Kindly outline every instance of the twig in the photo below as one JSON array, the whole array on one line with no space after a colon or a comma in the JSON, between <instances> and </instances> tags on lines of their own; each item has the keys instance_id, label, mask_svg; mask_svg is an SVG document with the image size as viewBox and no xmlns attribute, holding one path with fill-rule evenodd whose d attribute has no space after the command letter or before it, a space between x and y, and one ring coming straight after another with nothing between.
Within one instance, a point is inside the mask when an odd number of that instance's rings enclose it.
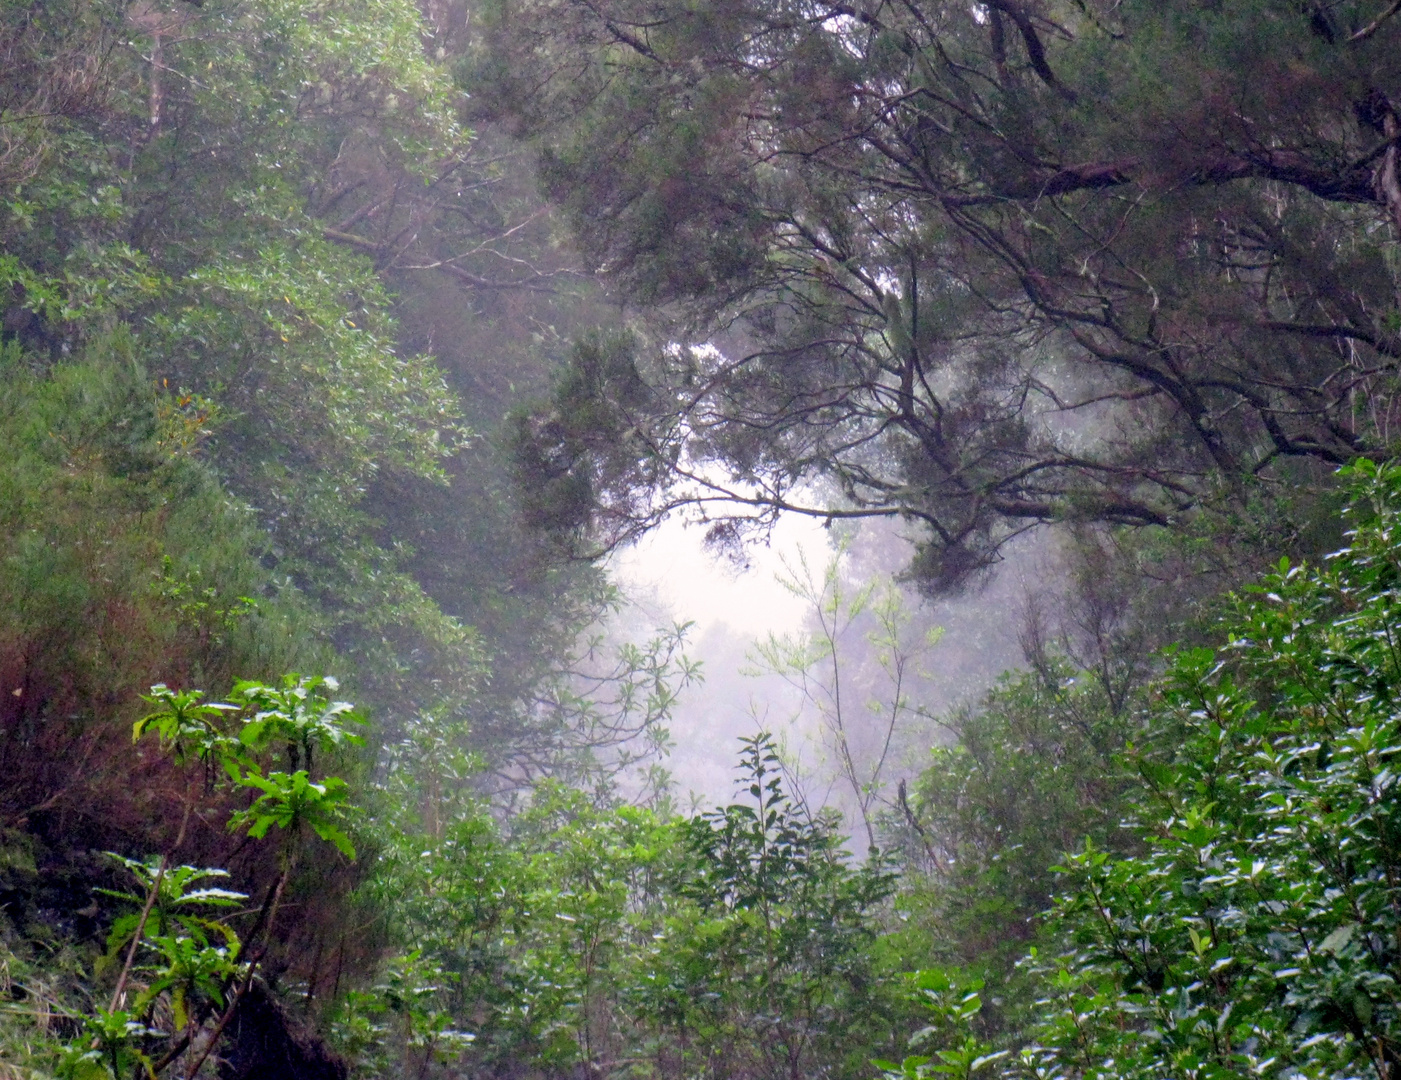
<instances>
[{"instance_id":1,"label":"twig","mask_svg":"<svg viewBox=\"0 0 1401 1080\"><path fill-rule=\"evenodd\" d=\"M139 919L109 1006L109 1012L116 1012L127 984L137 950L144 935L144 930L159 893L163 878L170 861L170 853L162 855L161 862ZM177 851L183 842L193 804L187 801L181 825L171 852Z\"/></svg>"},{"instance_id":2,"label":"twig","mask_svg":"<svg viewBox=\"0 0 1401 1080\"><path fill-rule=\"evenodd\" d=\"M1367 26L1353 34L1349 39L1350 43L1364 40L1372 35L1389 19L1401 11L1401 0L1394 0L1390 7L1382 13Z\"/></svg>"},{"instance_id":3,"label":"twig","mask_svg":"<svg viewBox=\"0 0 1401 1080\"><path fill-rule=\"evenodd\" d=\"M913 811L908 801L906 781L902 778L899 783L897 801L907 822L918 835L925 850L932 863L939 872L944 872L945 868L930 841L926 831Z\"/></svg>"},{"instance_id":4,"label":"twig","mask_svg":"<svg viewBox=\"0 0 1401 1080\"><path fill-rule=\"evenodd\" d=\"M118 980L109 1007L109 1012L115 1012L124 993L136 952L143 937L146 924L159 892L168 863L168 856L163 854L160 865L137 924Z\"/></svg>"}]
</instances>

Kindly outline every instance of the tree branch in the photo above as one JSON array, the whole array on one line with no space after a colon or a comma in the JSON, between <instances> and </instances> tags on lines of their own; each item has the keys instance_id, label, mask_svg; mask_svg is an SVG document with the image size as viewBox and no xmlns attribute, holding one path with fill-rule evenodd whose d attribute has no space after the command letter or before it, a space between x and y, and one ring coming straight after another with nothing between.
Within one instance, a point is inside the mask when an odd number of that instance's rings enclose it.
<instances>
[{"instance_id":1,"label":"tree branch","mask_svg":"<svg viewBox=\"0 0 1401 1080\"><path fill-rule=\"evenodd\" d=\"M1384 23L1401 11L1401 0L1394 0L1394 2L1367 26L1353 34L1349 39L1350 42L1357 42L1367 39L1377 32Z\"/></svg>"}]
</instances>

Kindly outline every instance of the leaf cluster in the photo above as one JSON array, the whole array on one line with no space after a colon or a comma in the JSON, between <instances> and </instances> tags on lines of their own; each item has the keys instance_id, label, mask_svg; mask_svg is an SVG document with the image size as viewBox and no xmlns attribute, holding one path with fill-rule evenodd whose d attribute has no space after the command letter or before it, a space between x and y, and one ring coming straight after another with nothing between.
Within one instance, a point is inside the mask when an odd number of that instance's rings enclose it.
<instances>
[{"instance_id":1,"label":"leaf cluster","mask_svg":"<svg viewBox=\"0 0 1401 1080\"><path fill-rule=\"evenodd\" d=\"M1398 741L1394 703L1400 672L1396 639L1397 470L1362 463L1349 470L1354 528L1348 546L1317 568L1282 563L1261 584L1243 593L1224 625L1229 642L1218 650L1183 650L1173 660L1140 762L1146 791L1137 819L1145 853L1118 860L1091 843L1064 865L1075 886L1058 904L1055 922L1076 950L1061 960L1039 960L1049 992L1041 1044L1061 1069L1077 1075L1182 1075L1245 1069L1270 1074L1333 1076L1389 1071L1397 1040L1395 886L1398 835L1391 792Z\"/></svg>"}]
</instances>

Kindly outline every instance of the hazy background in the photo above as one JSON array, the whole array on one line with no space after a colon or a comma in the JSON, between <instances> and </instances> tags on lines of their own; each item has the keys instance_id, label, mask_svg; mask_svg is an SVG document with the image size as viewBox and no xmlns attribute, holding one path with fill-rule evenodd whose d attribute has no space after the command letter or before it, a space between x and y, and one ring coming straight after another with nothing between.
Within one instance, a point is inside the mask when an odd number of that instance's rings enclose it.
<instances>
[{"instance_id":1,"label":"hazy background","mask_svg":"<svg viewBox=\"0 0 1401 1080\"><path fill-rule=\"evenodd\" d=\"M707 806L731 796L738 738L765 729L780 737L812 804L841 808L853 825L850 790L834 769L831 740L818 713L791 680L757 671L756 643L770 635L799 637L817 628L812 606L779 583L779 576L806 563L816 576L837 553L837 537L816 519L792 515L782 518L767 544L750 546L744 566L705 550L700 529L672 520L615 556L608 570L631 603L619 618L634 629L691 621L688 656L703 662L705 682L685 692L671 726L675 746L668 761L681 807ZM983 585L951 599L927 600L910 587L897 585L910 617L907 635L911 641L939 626L943 636L917 660L917 674L908 691L911 706L926 714L941 715L984 692L1002 672L1021 663L1018 635L1028 594L1037 591L1050 563L1044 545L1022 544ZM837 643L850 678L847 715L854 749L868 761L879 749L872 743L884 735L883 724L865 708L866 700L890 697L870 640L873 623L867 616L852 623ZM850 532L840 565L842 580L853 588L872 580L893 583L912 551L898 524L875 519ZM908 713L901 719L883 780L892 793L899 779L916 773L929 747L947 736L937 723Z\"/></svg>"}]
</instances>

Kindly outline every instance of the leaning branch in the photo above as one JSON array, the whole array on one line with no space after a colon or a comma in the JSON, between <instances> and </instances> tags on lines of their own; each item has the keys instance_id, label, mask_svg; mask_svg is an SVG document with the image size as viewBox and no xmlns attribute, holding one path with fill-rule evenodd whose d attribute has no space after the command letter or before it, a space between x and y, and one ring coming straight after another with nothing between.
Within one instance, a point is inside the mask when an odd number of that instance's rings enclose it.
<instances>
[{"instance_id":1,"label":"leaning branch","mask_svg":"<svg viewBox=\"0 0 1401 1080\"><path fill-rule=\"evenodd\" d=\"M1203 163L1185 178L1190 185L1213 186L1244 179L1265 179L1298 186L1327 201L1376 204L1378 197L1371 171L1365 166L1397 144L1390 138L1367 157L1342 169L1321 168L1296 151L1279 150L1253 155L1223 154ZM1143 164L1139 158L1128 158L1105 162L1086 163L1023 176L990 186L983 194L965 194L945 189L934 192L943 204L953 210L1128 185ZM926 193L931 181L906 160L881 147L887 154L909 166L922 180Z\"/></svg>"},{"instance_id":2,"label":"leaning branch","mask_svg":"<svg viewBox=\"0 0 1401 1080\"><path fill-rule=\"evenodd\" d=\"M399 267L405 270L439 270L474 288L497 290L517 289L530 292L553 293L557 291L552 287L536 284L529 281L488 279L472 273L447 260L419 266ZM322 234L325 239L342 244L376 257L384 255L389 245L379 243L354 234L331 228L323 228ZM537 274L537 279L546 276Z\"/></svg>"},{"instance_id":3,"label":"leaning branch","mask_svg":"<svg viewBox=\"0 0 1401 1080\"><path fill-rule=\"evenodd\" d=\"M990 7L1007 15L1016 26L1023 40L1031 66L1041 80L1067 100L1072 102L1076 100L1076 94L1057 79L1048 62L1044 47L1027 11L1017 0L990 0Z\"/></svg>"},{"instance_id":4,"label":"leaning branch","mask_svg":"<svg viewBox=\"0 0 1401 1080\"><path fill-rule=\"evenodd\" d=\"M1349 39L1350 42L1359 42L1372 36L1387 21L1401 11L1401 0L1395 0L1392 4L1367 26L1353 34Z\"/></svg>"}]
</instances>

